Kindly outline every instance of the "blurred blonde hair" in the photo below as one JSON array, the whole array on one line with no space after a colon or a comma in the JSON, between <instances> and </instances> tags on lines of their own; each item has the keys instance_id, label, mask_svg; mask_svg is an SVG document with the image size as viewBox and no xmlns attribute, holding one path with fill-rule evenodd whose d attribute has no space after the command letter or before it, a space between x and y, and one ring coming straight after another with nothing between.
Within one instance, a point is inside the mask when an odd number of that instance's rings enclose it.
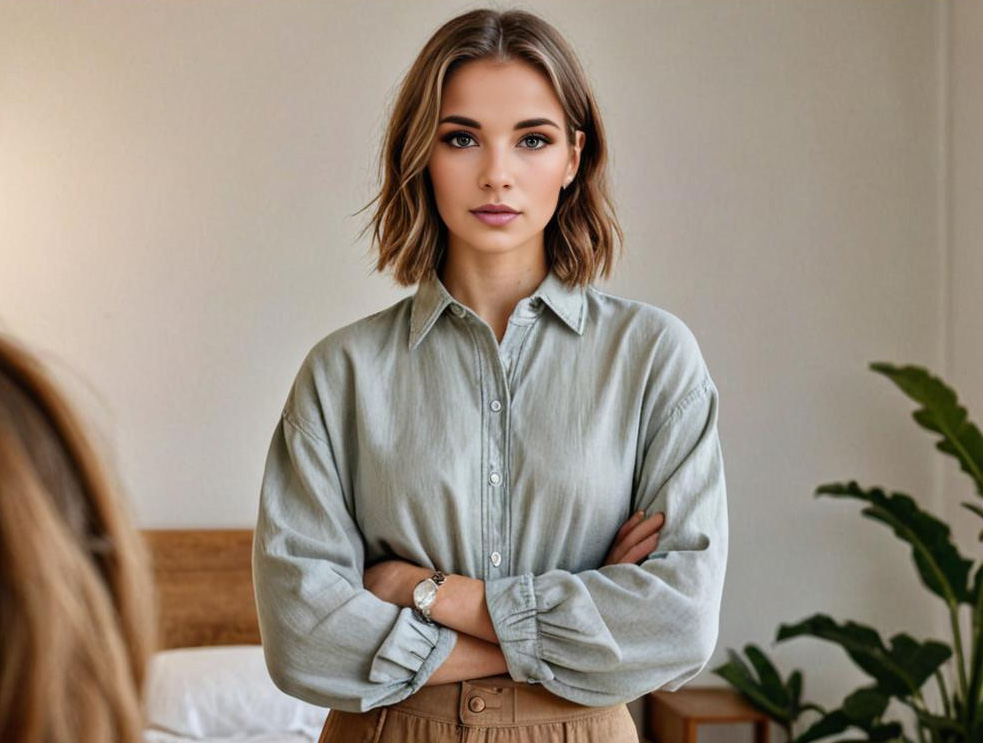
<instances>
[{"instance_id":1,"label":"blurred blonde hair","mask_svg":"<svg viewBox=\"0 0 983 743\"><path fill-rule=\"evenodd\" d=\"M143 728L142 691L146 668L157 641L157 611L147 548L74 412L33 356L26 349L0 333L0 740L15 743L67 743L140 742Z\"/></svg>"},{"instance_id":2,"label":"blurred blonde hair","mask_svg":"<svg viewBox=\"0 0 983 743\"><path fill-rule=\"evenodd\" d=\"M447 231L438 211L427 166L437 129L443 85L457 67L473 60L526 61L548 77L564 110L567 143L573 145L575 129L585 131L585 141L577 174L569 186L561 192L556 212L543 231L547 262L562 280L570 284L585 284L598 275L610 276L614 259L615 237L624 251L624 236L615 214L607 180L608 151L601 116L589 81L571 47L554 27L533 13L516 9L506 10L478 9L457 16L440 27L425 44L401 84L389 122L379 163L381 191L356 214L379 202L370 223L361 231L374 230L370 252L378 249L377 271L391 270L396 283L404 286L417 283L439 268L446 253Z\"/></svg>"}]
</instances>

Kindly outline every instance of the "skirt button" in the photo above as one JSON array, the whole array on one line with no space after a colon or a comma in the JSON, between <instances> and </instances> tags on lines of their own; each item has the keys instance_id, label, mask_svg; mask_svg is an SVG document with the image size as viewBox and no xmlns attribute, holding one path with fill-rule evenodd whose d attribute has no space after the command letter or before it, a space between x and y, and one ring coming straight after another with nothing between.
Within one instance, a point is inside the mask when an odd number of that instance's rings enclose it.
<instances>
[{"instance_id":1,"label":"skirt button","mask_svg":"<svg viewBox=\"0 0 983 743\"><path fill-rule=\"evenodd\" d=\"M486 705L484 699L479 696L473 696L469 698L468 705L469 709L473 712L479 713L479 712L483 711Z\"/></svg>"}]
</instances>

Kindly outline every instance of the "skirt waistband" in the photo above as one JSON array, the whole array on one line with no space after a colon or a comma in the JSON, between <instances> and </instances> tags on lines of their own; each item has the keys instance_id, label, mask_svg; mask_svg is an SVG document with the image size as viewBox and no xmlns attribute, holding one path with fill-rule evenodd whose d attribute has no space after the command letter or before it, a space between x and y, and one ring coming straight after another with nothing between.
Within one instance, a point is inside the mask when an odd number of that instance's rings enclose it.
<instances>
[{"instance_id":1,"label":"skirt waistband","mask_svg":"<svg viewBox=\"0 0 983 743\"><path fill-rule=\"evenodd\" d=\"M620 711L624 704L605 706L585 706L555 695L541 685L515 681L507 674L445 684L423 686L416 693L397 703L389 706L390 709L449 723L488 727L500 727L563 721Z\"/></svg>"}]
</instances>

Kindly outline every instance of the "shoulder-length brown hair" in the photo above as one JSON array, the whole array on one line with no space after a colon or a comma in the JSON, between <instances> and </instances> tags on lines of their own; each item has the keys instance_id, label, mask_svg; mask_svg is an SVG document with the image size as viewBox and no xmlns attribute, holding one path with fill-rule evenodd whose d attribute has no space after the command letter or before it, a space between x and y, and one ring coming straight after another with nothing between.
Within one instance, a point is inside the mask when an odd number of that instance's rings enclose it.
<instances>
[{"instance_id":1,"label":"shoulder-length brown hair","mask_svg":"<svg viewBox=\"0 0 983 743\"><path fill-rule=\"evenodd\" d=\"M147 549L79 420L35 358L25 348L0 333L0 740L24 743L75 741L82 743L140 743L144 724L142 693L145 671L157 641L156 606Z\"/></svg>"},{"instance_id":2,"label":"shoulder-length brown hair","mask_svg":"<svg viewBox=\"0 0 983 743\"><path fill-rule=\"evenodd\" d=\"M555 28L535 14L522 10L477 9L453 18L438 29L423 47L399 88L379 161L380 193L359 212L379 201L371 221L361 232L373 227L371 251L378 250L377 271L391 270L398 285L416 284L441 265L446 249L446 228L437 209L427 167L436 132L444 83L458 66L478 59L521 60L532 64L549 78L564 110L567 143L573 145L575 129L585 131L585 141L577 174L569 186L561 192L557 210L543 232L547 262L564 282L584 285L599 275L609 277L612 268L616 237L623 252L624 237L610 198L607 176L607 148L600 114L589 82L571 47Z\"/></svg>"}]
</instances>

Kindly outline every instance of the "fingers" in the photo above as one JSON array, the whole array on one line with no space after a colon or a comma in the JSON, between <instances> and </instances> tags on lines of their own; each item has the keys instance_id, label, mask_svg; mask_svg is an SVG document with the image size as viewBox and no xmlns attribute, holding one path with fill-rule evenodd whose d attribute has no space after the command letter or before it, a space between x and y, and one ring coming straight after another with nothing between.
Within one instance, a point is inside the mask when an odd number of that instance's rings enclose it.
<instances>
[{"instance_id":1,"label":"fingers","mask_svg":"<svg viewBox=\"0 0 983 743\"><path fill-rule=\"evenodd\" d=\"M648 536L640 542L634 544L628 543L619 544L616 549L612 551L605 563L606 565L611 564L620 564L637 563L641 558L645 557L654 550L659 541L660 534L657 532Z\"/></svg>"},{"instance_id":2,"label":"fingers","mask_svg":"<svg viewBox=\"0 0 983 743\"><path fill-rule=\"evenodd\" d=\"M641 521L636 521L632 528L628 532L626 537L629 544L634 544L660 530L664 524L665 520L664 514L660 512L648 518Z\"/></svg>"},{"instance_id":3,"label":"fingers","mask_svg":"<svg viewBox=\"0 0 983 743\"><path fill-rule=\"evenodd\" d=\"M665 522L665 517L663 513L658 513L646 519L639 521L637 517L633 520L629 520L620 530L613 546L608 564L627 562L625 558L630 549L637 547L643 549L648 545L642 541L649 539L653 536L657 536ZM638 554L647 554L652 550L651 546L644 552Z\"/></svg>"},{"instance_id":4,"label":"fingers","mask_svg":"<svg viewBox=\"0 0 983 743\"><path fill-rule=\"evenodd\" d=\"M655 549L658 544L660 534L656 532L634 546L617 562L624 563L636 563L641 559L646 557Z\"/></svg>"},{"instance_id":5,"label":"fingers","mask_svg":"<svg viewBox=\"0 0 983 743\"><path fill-rule=\"evenodd\" d=\"M643 515L643 512L636 512L621 526L616 535L614 540L617 544L628 532L632 528L638 523Z\"/></svg>"},{"instance_id":6,"label":"fingers","mask_svg":"<svg viewBox=\"0 0 983 743\"><path fill-rule=\"evenodd\" d=\"M661 528L662 522L664 522L664 514L655 514L647 519L644 519L644 511L639 511L634 514L624 523L616 534L615 541L617 542L624 538L629 532L641 523L662 516L658 529Z\"/></svg>"}]
</instances>

